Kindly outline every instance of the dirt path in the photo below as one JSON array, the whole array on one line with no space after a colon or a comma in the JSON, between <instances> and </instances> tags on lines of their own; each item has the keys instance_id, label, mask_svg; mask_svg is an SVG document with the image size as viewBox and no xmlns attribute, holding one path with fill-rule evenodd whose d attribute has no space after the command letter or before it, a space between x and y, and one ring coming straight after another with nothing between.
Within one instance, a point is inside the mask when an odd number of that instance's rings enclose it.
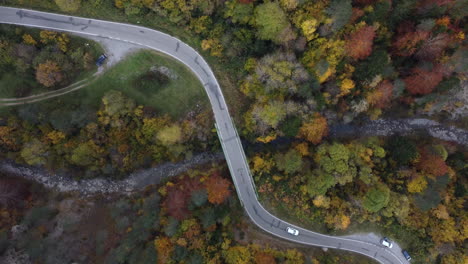
<instances>
[{"instance_id":1,"label":"dirt path","mask_svg":"<svg viewBox=\"0 0 468 264\"><path fill-rule=\"evenodd\" d=\"M98 42L103 47L108 58L104 66L98 68L98 70L92 76L63 88L56 90L42 93L25 97L9 98L0 98L0 107L22 105L37 102L56 97L67 94L85 87L91 82L95 80L95 79L124 58L129 54L141 49L142 47L137 45L121 41L108 39L103 37L98 37L87 35L74 33L72 34Z\"/></svg>"}]
</instances>

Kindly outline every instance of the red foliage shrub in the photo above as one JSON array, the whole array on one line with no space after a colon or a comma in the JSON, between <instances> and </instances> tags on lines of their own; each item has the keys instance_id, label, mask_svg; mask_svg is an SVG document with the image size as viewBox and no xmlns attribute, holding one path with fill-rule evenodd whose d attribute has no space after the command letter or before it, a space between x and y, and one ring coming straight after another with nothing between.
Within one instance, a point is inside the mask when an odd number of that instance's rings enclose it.
<instances>
[{"instance_id":1,"label":"red foliage shrub","mask_svg":"<svg viewBox=\"0 0 468 264\"><path fill-rule=\"evenodd\" d=\"M437 85L441 82L443 78L443 74L441 66L437 65L430 71L419 68L415 68L412 70L412 74L404 79L406 89L410 94L415 95L423 95L431 93Z\"/></svg>"},{"instance_id":2,"label":"red foliage shrub","mask_svg":"<svg viewBox=\"0 0 468 264\"><path fill-rule=\"evenodd\" d=\"M422 0L424 1L420 1L417 8L417 12L421 14L422 13L426 13L432 9L435 6L441 7L442 6L448 6L453 4L454 2L454 0Z\"/></svg>"},{"instance_id":3,"label":"red foliage shrub","mask_svg":"<svg viewBox=\"0 0 468 264\"><path fill-rule=\"evenodd\" d=\"M168 210L167 211L168 214L176 219L181 220L185 219L189 213L188 206L187 208L188 203L188 199L189 197L186 192L185 192L177 186L173 186L168 189L168 193L166 197L166 199L164 203L164 207Z\"/></svg>"},{"instance_id":4,"label":"red foliage shrub","mask_svg":"<svg viewBox=\"0 0 468 264\"><path fill-rule=\"evenodd\" d=\"M353 3L359 5L364 5L362 6L369 5L370 5L378 1L376 0L353 0Z\"/></svg>"},{"instance_id":5,"label":"red foliage shrub","mask_svg":"<svg viewBox=\"0 0 468 264\"><path fill-rule=\"evenodd\" d=\"M415 54L415 55L418 59L432 61L438 58L449 44L451 41L451 39L449 35L445 33L440 34L430 37L424 41L422 45L419 49Z\"/></svg>"},{"instance_id":6,"label":"red foliage shrub","mask_svg":"<svg viewBox=\"0 0 468 264\"><path fill-rule=\"evenodd\" d=\"M418 46L421 41L423 41L429 37L429 32L425 31L418 30L416 31L412 31L404 33L398 34L392 44L393 50L395 55L402 56L409 56L416 52Z\"/></svg>"},{"instance_id":7,"label":"red foliage shrub","mask_svg":"<svg viewBox=\"0 0 468 264\"><path fill-rule=\"evenodd\" d=\"M28 185L21 181L16 180L12 178L5 177L1 174L0 183L0 205L6 207L11 207L18 206L23 201L31 194L29 190Z\"/></svg>"},{"instance_id":8,"label":"red foliage shrub","mask_svg":"<svg viewBox=\"0 0 468 264\"><path fill-rule=\"evenodd\" d=\"M372 52L373 40L375 36L375 31L374 27L370 26L365 26L356 31L346 38L345 48L349 56L355 59L363 59L369 56Z\"/></svg>"},{"instance_id":9,"label":"red foliage shrub","mask_svg":"<svg viewBox=\"0 0 468 264\"><path fill-rule=\"evenodd\" d=\"M421 154L419 161L416 165L418 169L437 177L437 176L441 176L445 175L448 171L448 167L443 159L443 158L438 155L436 155L425 149L421 151L420 156Z\"/></svg>"},{"instance_id":10,"label":"red foliage shrub","mask_svg":"<svg viewBox=\"0 0 468 264\"><path fill-rule=\"evenodd\" d=\"M192 179L187 176L184 176L176 181L173 186L168 187L167 191L167 195L163 205L167 210L168 214L176 219L181 220L185 219L189 215L188 205L191 197L191 193L196 190L202 189L203 187L197 177Z\"/></svg>"}]
</instances>

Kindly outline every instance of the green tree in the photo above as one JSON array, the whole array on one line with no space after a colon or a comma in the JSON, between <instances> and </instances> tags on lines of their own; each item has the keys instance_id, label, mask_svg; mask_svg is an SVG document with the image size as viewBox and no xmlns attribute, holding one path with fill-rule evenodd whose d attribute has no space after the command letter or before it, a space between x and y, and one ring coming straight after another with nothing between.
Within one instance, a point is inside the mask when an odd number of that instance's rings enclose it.
<instances>
[{"instance_id":1,"label":"green tree","mask_svg":"<svg viewBox=\"0 0 468 264\"><path fill-rule=\"evenodd\" d=\"M313 174L307 175L307 184L306 188L308 194L312 197L314 197L318 195L325 195L329 188L333 187L336 183L335 179L332 175L319 170L315 170Z\"/></svg>"},{"instance_id":2,"label":"green tree","mask_svg":"<svg viewBox=\"0 0 468 264\"><path fill-rule=\"evenodd\" d=\"M306 70L297 60L293 53L285 53L277 52L277 53L266 55L257 62L255 69L255 77L249 80L258 81L262 84L263 89L257 90L256 98L261 98L266 93L271 96L280 95L284 96L297 93L299 86L304 84L310 80L310 77Z\"/></svg>"},{"instance_id":3,"label":"green tree","mask_svg":"<svg viewBox=\"0 0 468 264\"><path fill-rule=\"evenodd\" d=\"M383 216L390 217L395 217L401 223L403 219L407 217L410 210L410 202L407 196L399 193L391 192L389 201L386 207L381 211Z\"/></svg>"},{"instance_id":4,"label":"green tree","mask_svg":"<svg viewBox=\"0 0 468 264\"><path fill-rule=\"evenodd\" d=\"M352 182L353 178L357 175L357 169L355 164L351 159L351 154L348 148L342 144L336 143L331 144L324 144L320 145L315 156L315 160L323 172L332 175L336 178L337 183L343 185L347 183Z\"/></svg>"},{"instance_id":5,"label":"green tree","mask_svg":"<svg viewBox=\"0 0 468 264\"><path fill-rule=\"evenodd\" d=\"M226 2L225 3L224 18L230 18L233 23L244 24L254 24L254 8L253 3L241 3L237 0L231 0Z\"/></svg>"},{"instance_id":6,"label":"green tree","mask_svg":"<svg viewBox=\"0 0 468 264\"><path fill-rule=\"evenodd\" d=\"M248 247L242 246L233 246L235 247L231 247L223 253L223 256L227 264L247 264L252 263L253 257Z\"/></svg>"},{"instance_id":7,"label":"green tree","mask_svg":"<svg viewBox=\"0 0 468 264\"><path fill-rule=\"evenodd\" d=\"M168 146L173 145L181 141L182 137L182 132L181 127L176 124L172 124L174 125L167 126L161 129L157 134L157 139L160 140L163 145Z\"/></svg>"},{"instance_id":8,"label":"green tree","mask_svg":"<svg viewBox=\"0 0 468 264\"><path fill-rule=\"evenodd\" d=\"M385 184L381 183L377 185L368 190L363 199L363 205L365 209L371 212L377 212L384 208L388 203L390 199L390 190Z\"/></svg>"},{"instance_id":9,"label":"green tree","mask_svg":"<svg viewBox=\"0 0 468 264\"><path fill-rule=\"evenodd\" d=\"M258 131L262 133L270 128L277 128L281 121L283 121L287 114L287 111L285 103L280 101L271 101L264 105L255 105L253 109L253 116L257 123Z\"/></svg>"},{"instance_id":10,"label":"green tree","mask_svg":"<svg viewBox=\"0 0 468 264\"><path fill-rule=\"evenodd\" d=\"M284 154L280 153L276 154L274 158L275 158L276 165L279 170L283 171L287 174L292 174L301 170L303 164L301 155L298 151L294 149L290 149L289 151Z\"/></svg>"},{"instance_id":11,"label":"green tree","mask_svg":"<svg viewBox=\"0 0 468 264\"><path fill-rule=\"evenodd\" d=\"M257 28L258 38L265 40L271 40L277 42L282 42L278 38L281 33L289 26L289 23L286 15L277 2L269 2L262 4L258 5L255 9L255 24Z\"/></svg>"},{"instance_id":12,"label":"green tree","mask_svg":"<svg viewBox=\"0 0 468 264\"><path fill-rule=\"evenodd\" d=\"M417 157L418 153L416 146L412 141L404 137L396 136L391 138L387 141L386 148L390 151L390 156L398 165L402 166L407 165Z\"/></svg>"},{"instance_id":13,"label":"green tree","mask_svg":"<svg viewBox=\"0 0 468 264\"><path fill-rule=\"evenodd\" d=\"M135 102L131 99L130 99L125 96L119 91L112 90L108 92L103 96L102 101L104 105L104 112L110 116L117 115L125 115L131 112L135 107Z\"/></svg>"},{"instance_id":14,"label":"green tree","mask_svg":"<svg viewBox=\"0 0 468 264\"><path fill-rule=\"evenodd\" d=\"M333 20L331 28L335 32L339 30L349 22L351 18L352 14L352 8L351 1L349 0L332 0L329 6L325 11L332 19Z\"/></svg>"},{"instance_id":15,"label":"green tree","mask_svg":"<svg viewBox=\"0 0 468 264\"><path fill-rule=\"evenodd\" d=\"M99 149L97 145L93 142L92 141L88 141L78 145L72 152L70 159L72 163L77 165L86 167L90 166L95 165L99 158Z\"/></svg>"},{"instance_id":16,"label":"green tree","mask_svg":"<svg viewBox=\"0 0 468 264\"><path fill-rule=\"evenodd\" d=\"M36 138L35 138L23 145L23 147L20 153L21 157L24 159L27 164L32 165L42 165L46 163L48 155L47 146L38 139Z\"/></svg>"}]
</instances>

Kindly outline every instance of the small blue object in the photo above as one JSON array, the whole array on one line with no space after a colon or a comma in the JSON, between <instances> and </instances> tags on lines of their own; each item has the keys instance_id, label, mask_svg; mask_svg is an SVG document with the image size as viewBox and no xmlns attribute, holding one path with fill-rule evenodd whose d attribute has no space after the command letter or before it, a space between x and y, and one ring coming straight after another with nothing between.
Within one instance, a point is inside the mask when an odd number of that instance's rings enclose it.
<instances>
[{"instance_id":1,"label":"small blue object","mask_svg":"<svg viewBox=\"0 0 468 264\"><path fill-rule=\"evenodd\" d=\"M403 250L402 253L406 259L406 260L410 261L411 260L411 256L409 254L406 250Z\"/></svg>"},{"instance_id":2,"label":"small blue object","mask_svg":"<svg viewBox=\"0 0 468 264\"><path fill-rule=\"evenodd\" d=\"M104 55L102 55L97 59L96 64L98 67L102 65L107 58L107 56L103 54Z\"/></svg>"}]
</instances>

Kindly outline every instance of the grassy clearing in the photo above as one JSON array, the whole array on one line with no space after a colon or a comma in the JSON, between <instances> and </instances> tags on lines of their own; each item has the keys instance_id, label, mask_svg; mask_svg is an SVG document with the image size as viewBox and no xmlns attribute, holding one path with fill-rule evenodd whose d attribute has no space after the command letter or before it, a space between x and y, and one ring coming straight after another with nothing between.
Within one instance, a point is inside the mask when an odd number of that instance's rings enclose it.
<instances>
[{"instance_id":1,"label":"grassy clearing","mask_svg":"<svg viewBox=\"0 0 468 264\"><path fill-rule=\"evenodd\" d=\"M153 51L141 51L131 55L116 65L80 92L84 95L82 99L84 104L98 104L105 93L111 89L121 91L128 96L134 99L138 104L155 108L159 112L170 115L175 118L179 118L198 104L204 107L208 105L208 99L200 82L190 70L182 64L167 56ZM160 85L155 82L144 87L139 86L135 83L138 78L149 71L152 66L164 66L170 69L178 78L174 80L169 80L167 84Z\"/></svg>"},{"instance_id":2,"label":"grassy clearing","mask_svg":"<svg viewBox=\"0 0 468 264\"><path fill-rule=\"evenodd\" d=\"M167 56L153 51L148 51L144 50L130 55L125 59L114 66L102 75L85 87L81 89L58 97L45 100L31 105L19 106L17 108L28 108L40 109L40 113L47 113L60 109L63 113L74 112L80 109L86 112L95 112L100 106L103 95L110 90L117 90L122 92L129 97L134 99L140 105L149 106L154 108L162 114L167 114L176 119L183 117L187 112L191 110L198 104L202 107L208 107L208 99L202 85L192 72L182 64ZM175 80L169 80L166 84L160 85L156 82L146 82L143 87L137 85L136 80L149 71L152 66L164 66L170 69L174 74L179 77ZM5 110L10 109L9 107L5 107L0 110Z\"/></svg>"}]
</instances>

